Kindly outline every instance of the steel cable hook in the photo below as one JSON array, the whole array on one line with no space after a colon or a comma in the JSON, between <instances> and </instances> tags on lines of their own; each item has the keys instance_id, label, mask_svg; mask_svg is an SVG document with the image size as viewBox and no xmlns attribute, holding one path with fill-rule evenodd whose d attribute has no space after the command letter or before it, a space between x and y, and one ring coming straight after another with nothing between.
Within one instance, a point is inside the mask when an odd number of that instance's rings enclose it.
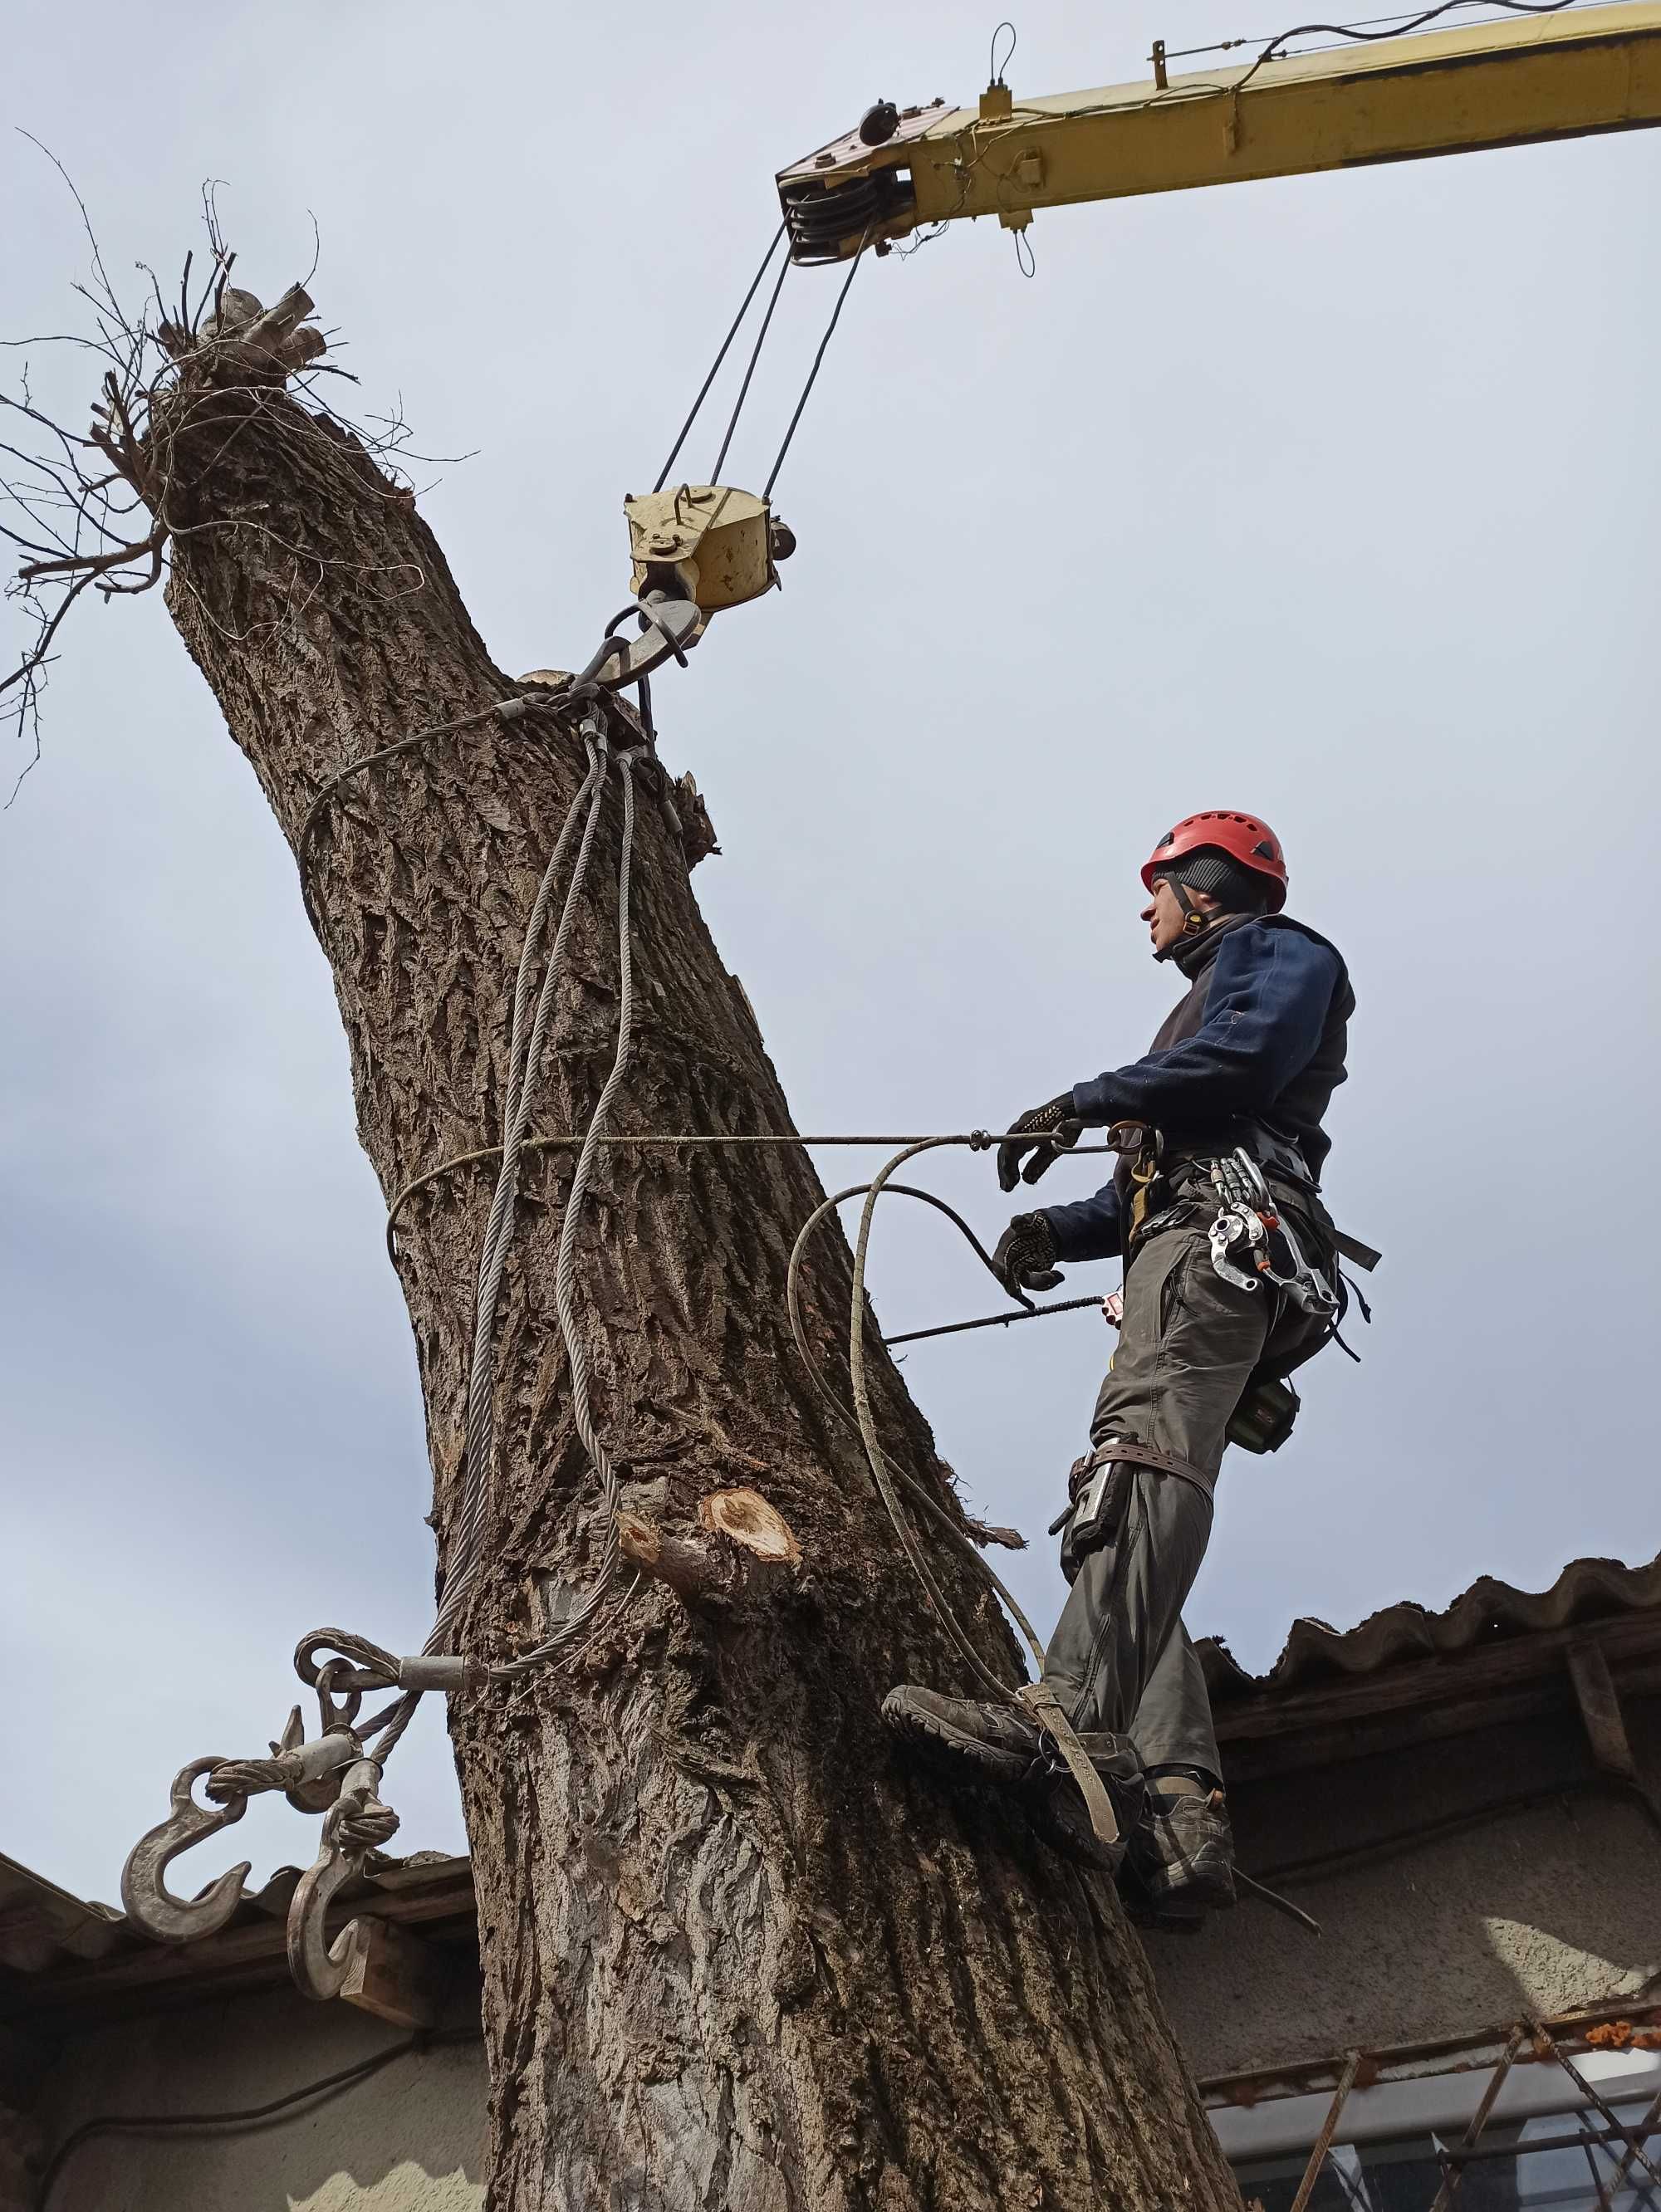
<instances>
[{"instance_id":1,"label":"steel cable hook","mask_svg":"<svg viewBox=\"0 0 1661 2212\"><path fill-rule=\"evenodd\" d=\"M330 1944L326 1936L326 1915L335 1894L362 1872L370 1851L381 1846L398 1830L398 1818L376 1796L381 1769L373 1758L356 1761L347 1773L338 1799L325 1815L319 1855L296 1887L287 1920L287 1954L291 1976L303 1995L325 2002L338 1996L344 1984L357 1933L358 1921L350 1920Z\"/></svg>"},{"instance_id":2,"label":"steel cable hook","mask_svg":"<svg viewBox=\"0 0 1661 2212\"><path fill-rule=\"evenodd\" d=\"M198 1778L230 1762L213 1755L195 1760L179 1772L171 1788L172 1814L139 1839L124 1865L119 1886L124 1910L135 1925L158 1942L182 1942L213 1934L226 1925L237 1906L252 1863L242 1862L206 1885L192 1901L182 1900L167 1889L164 1877L169 1863L194 1844L240 1819L247 1803L246 1794L233 1794L222 1806L202 1807L195 1799L192 1787Z\"/></svg>"}]
</instances>

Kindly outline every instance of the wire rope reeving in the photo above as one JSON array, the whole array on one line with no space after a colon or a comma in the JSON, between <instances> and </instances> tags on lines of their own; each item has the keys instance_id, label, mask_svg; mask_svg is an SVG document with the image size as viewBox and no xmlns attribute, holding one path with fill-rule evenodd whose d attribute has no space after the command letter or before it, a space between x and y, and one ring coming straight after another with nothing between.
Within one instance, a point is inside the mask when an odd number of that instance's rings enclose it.
<instances>
[{"instance_id":1,"label":"wire rope reeving","mask_svg":"<svg viewBox=\"0 0 1661 2212\"><path fill-rule=\"evenodd\" d=\"M766 308L712 472L712 482L718 483L741 413L783 286L793 264L788 252Z\"/></svg>"},{"instance_id":2,"label":"wire rope reeving","mask_svg":"<svg viewBox=\"0 0 1661 2212\"><path fill-rule=\"evenodd\" d=\"M868 224L837 297L828 325L814 357L809 374L762 494L763 500L770 499L837 326L847 296L870 242L872 225Z\"/></svg>"},{"instance_id":3,"label":"wire rope reeving","mask_svg":"<svg viewBox=\"0 0 1661 2212\"><path fill-rule=\"evenodd\" d=\"M633 769L640 753L631 749L617 758L623 785L623 821L618 877L618 1020L617 1048L578 1157L566 1202L556 1258L554 1303L571 1376L573 1424L599 1480L605 1523L600 1558L588 1593L541 1645L491 1669L497 1679L515 1676L539 1664L572 1641L594 1614L605 1599L619 1555L617 1522L618 1483L614 1466L593 1423L587 1358L575 1312L575 1251L583 1206L605 1122L631 1064L634 1039L634 1000L631 932L631 880L635 812Z\"/></svg>"},{"instance_id":4,"label":"wire rope reeving","mask_svg":"<svg viewBox=\"0 0 1661 2212\"><path fill-rule=\"evenodd\" d=\"M737 313L720 348L670 453L652 488L654 494L661 490L694 423L739 328L781 240L785 236L788 225L782 222L765 252Z\"/></svg>"}]
</instances>

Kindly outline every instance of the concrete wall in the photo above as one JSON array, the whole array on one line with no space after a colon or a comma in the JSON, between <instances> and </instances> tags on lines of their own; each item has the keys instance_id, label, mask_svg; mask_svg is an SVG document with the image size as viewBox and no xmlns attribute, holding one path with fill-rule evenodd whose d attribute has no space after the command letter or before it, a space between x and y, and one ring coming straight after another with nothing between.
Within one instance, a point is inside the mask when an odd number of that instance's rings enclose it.
<instances>
[{"instance_id":1,"label":"concrete wall","mask_svg":"<svg viewBox=\"0 0 1661 2212\"><path fill-rule=\"evenodd\" d=\"M366 2080L282 2115L260 2129L227 2134L99 2136L75 2152L53 2191L49 2212L474 2212L482 2204L487 2089L481 2043L472 2039L400 2057ZM286 1989L129 2021L64 2039L41 2094L39 2114L48 2152L85 2121L113 2114L153 2116L257 2106L403 2040L399 2032L342 2003L315 2005Z\"/></svg>"},{"instance_id":2,"label":"concrete wall","mask_svg":"<svg viewBox=\"0 0 1661 2212\"><path fill-rule=\"evenodd\" d=\"M1323 1924L1319 1942L1257 1901L1214 1919L1199 1936L1147 1938L1165 2008L1196 2075L1205 2076L1512 2022L1526 2012L1547 2015L1638 1992L1661 1975L1661 1837L1638 1804L1583 1788L1592 1771L1575 1721L1566 1716L1250 1784L1234 1795L1240 1864L1252 1871L1348 1848L1363 1853L1315 1879L1288 1879L1286 1892ZM1652 1775L1661 1737L1655 1700L1629 1705L1627 1719L1642 1763ZM1371 1842L1423 1825L1464 1823L1440 1838L1368 1853ZM1494 1797L1558 1790L1529 1809L1484 1820L1479 1808Z\"/></svg>"}]
</instances>

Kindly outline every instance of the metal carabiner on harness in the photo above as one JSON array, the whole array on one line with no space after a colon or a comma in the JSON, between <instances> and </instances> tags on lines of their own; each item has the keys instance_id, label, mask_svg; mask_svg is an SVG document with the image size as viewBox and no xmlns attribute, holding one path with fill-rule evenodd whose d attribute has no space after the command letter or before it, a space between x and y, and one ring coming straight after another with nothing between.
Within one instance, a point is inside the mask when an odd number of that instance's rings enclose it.
<instances>
[{"instance_id":1,"label":"metal carabiner on harness","mask_svg":"<svg viewBox=\"0 0 1661 2212\"><path fill-rule=\"evenodd\" d=\"M1209 1240L1213 1266L1222 1279L1250 1291L1264 1280L1284 1291L1301 1310L1317 1318L1329 1319L1336 1316L1340 1304L1324 1274L1310 1263L1290 1223L1285 1219L1256 1159L1242 1146L1210 1163L1210 1177L1220 1201L1220 1211L1210 1227ZM1248 1276L1228 1255L1243 1244L1250 1256L1254 1273ZM1283 1243L1287 1264L1284 1271L1275 1265L1273 1242L1277 1237Z\"/></svg>"}]
</instances>

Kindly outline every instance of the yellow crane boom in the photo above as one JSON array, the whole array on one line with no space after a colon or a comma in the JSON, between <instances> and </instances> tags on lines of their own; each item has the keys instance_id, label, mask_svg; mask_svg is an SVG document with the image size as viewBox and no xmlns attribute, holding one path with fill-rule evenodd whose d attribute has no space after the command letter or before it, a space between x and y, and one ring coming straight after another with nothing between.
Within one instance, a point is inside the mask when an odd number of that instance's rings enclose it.
<instances>
[{"instance_id":1,"label":"yellow crane boom","mask_svg":"<svg viewBox=\"0 0 1661 2212\"><path fill-rule=\"evenodd\" d=\"M1173 76L1156 44L1150 81L1017 101L1001 79L991 83L974 110L933 105L902 111L879 102L855 130L780 173L777 184L795 262L843 260L873 242L879 252L917 228L993 214L1009 229L1024 230L1037 208L1521 144L1661 125L1661 0L1615 0L1615 4L1578 7Z\"/></svg>"}]
</instances>

